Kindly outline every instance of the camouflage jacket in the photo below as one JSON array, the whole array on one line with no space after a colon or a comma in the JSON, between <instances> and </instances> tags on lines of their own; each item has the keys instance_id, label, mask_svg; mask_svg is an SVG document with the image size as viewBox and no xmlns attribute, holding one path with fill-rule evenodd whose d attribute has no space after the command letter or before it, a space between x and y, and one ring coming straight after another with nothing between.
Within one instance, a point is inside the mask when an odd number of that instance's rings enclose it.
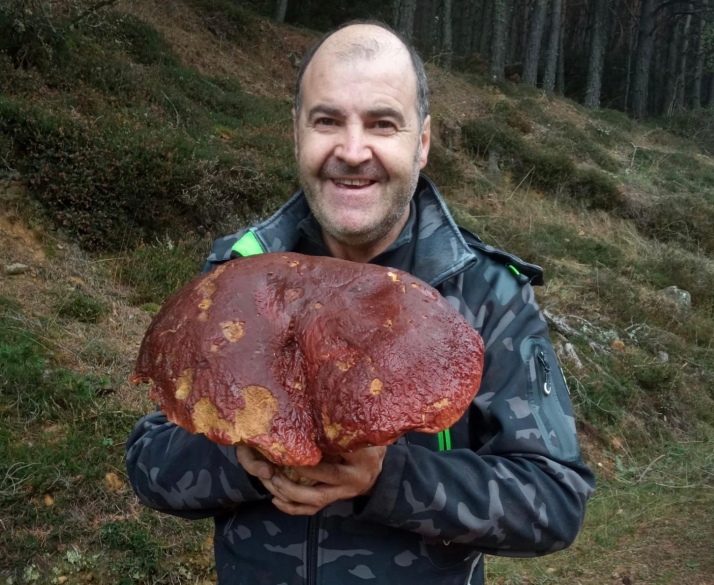
<instances>
[{"instance_id":1,"label":"camouflage jacket","mask_svg":"<svg viewBox=\"0 0 714 585\"><path fill-rule=\"evenodd\" d=\"M261 484L241 470L232 448L211 443L202 435L192 435L171 423L158 411L139 421L127 443L127 466L132 486L144 505L187 518L215 517L215 564L221 585L353 585L368 580L379 584L483 584L482 553L513 556L538 556L568 547L578 533L594 483L592 472L581 460L568 392L530 284L541 280L541 270L483 244L478 238L457 227L433 184L422 176L412 206L410 220L395 244L377 259L387 262L399 259L400 266L436 288L481 333L487 347L481 388L471 407L454 427L438 435L410 433L387 449L382 471L370 496L335 503L312 517L286 515L277 510ZM271 218L247 230L215 241L204 271L237 256L266 251L304 250L307 231L301 228L311 216L304 195L299 192Z\"/></svg>"}]
</instances>

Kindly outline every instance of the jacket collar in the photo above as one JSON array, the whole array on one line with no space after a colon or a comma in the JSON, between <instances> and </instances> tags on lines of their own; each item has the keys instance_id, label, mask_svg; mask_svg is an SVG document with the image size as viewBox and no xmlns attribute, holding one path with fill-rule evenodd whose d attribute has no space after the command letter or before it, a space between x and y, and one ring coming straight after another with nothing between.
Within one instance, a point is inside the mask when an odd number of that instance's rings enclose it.
<instances>
[{"instance_id":1,"label":"jacket collar","mask_svg":"<svg viewBox=\"0 0 714 585\"><path fill-rule=\"evenodd\" d=\"M432 286L436 286L456 273L460 272L477 259L460 232L432 181L424 175L420 175L412 205L412 215L418 223L413 274ZM300 237L304 237L304 223L299 227L311 214L305 195L301 189L291 199L270 218L254 226L251 230L266 252L281 252L293 250L297 245ZM411 219L390 249L407 243L411 240L414 226Z\"/></svg>"}]
</instances>

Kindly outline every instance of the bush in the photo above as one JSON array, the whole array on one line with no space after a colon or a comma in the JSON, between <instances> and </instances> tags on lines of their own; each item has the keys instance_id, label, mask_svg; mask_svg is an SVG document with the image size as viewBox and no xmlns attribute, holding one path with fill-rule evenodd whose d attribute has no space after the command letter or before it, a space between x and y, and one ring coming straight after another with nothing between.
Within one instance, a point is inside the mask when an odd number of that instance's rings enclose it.
<instances>
[{"instance_id":1,"label":"bush","mask_svg":"<svg viewBox=\"0 0 714 585\"><path fill-rule=\"evenodd\" d=\"M88 295L79 291L72 291L68 296L61 299L57 304L56 309L59 316L79 321L85 323L96 323L102 317L108 313L109 309L107 304Z\"/></svg>"},{"instance_id":2,"label":"bush","mask_svg":"<svg viewBox=\"0 0 714 585\"><path fill-rule=\"evenodd\" d=\"M631 204L625 214L634 220L640 232L649 237L660 241L676 243L692 251L704 251L710 254L714 252L714 202L703 201L700 196L692 195L671 195L660 199L651 204Z\"/></svg>"},{"instance_id":3,"label":"bush","mask_svg":"<svg viewBox=\"0 0 714 585\"><path fill-rule=\"evenodd\" d=\"M38 88L45 84L67 91L28 101L22 90L13 98L14 84L8 82L9 95L0 97L0 144L9 163L30 181L30 192L46 207L51 220L88 250L122 249L159 237L183 238L228 230L270 214L284 199L295 182L289 110L286 102L243 93L235 80L210 78L182 66L161 34L133 16L108 13L91 26L78 26L66 36L70 53L41 72Z\"/></svg>"},{"instance_id":4,"label":"bush","mask_svg":"<svg viewBox=\"0 0 714 585\"><path fill-rule=\"evenodd\" d=\"M710 108L701 108L701 109L683 112L679 112L670 118L659 121L665 125L668 131L676 135L693 141L700 147L702 151L710 156L714 155L714 109Z\"/></svg>"}]
</instances>

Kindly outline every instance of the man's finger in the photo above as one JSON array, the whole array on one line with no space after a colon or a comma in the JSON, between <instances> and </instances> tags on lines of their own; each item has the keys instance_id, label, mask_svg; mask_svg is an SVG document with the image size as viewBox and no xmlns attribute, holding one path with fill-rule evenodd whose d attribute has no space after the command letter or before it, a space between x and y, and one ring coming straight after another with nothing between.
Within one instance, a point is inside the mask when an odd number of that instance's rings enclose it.
<instances>
[{"instance_id":1,"label":"man's finger","mask_svg":"<svg viewBox=\"0 0 714 585\"><path fill-rule=\"evenodd\" d=\"M278 499L286 503L289 503L289 500L282 495L273 484L271 480L264 480L259 478L264 487L273 495L274 499Z\"/></svg>"},{"instance_id":2,"label":"man's finger","mask_svg":"<svg viewBox=\"0 0 714 585\"><path fill-rule=\"evenodd\" d=\"M297 504L293 502L285 502L285 501L277 499L273 499L273 505L281 511L287 514L294 515L313 515L320 511L321 508L301 504Z\"/></svg>"},{"instance_id":3,"label":"man's finger","mask_svg":"<svg viewBox=\"0 0 714 585\"><path fill-rule=\"evenodd\" d=\"M262 459L258 459L255 452L251 448L244 446L235 446L236 459L246 472L261 479L270 480L274 474L274 466L270 463Z\"/></svg>"},{"instance_id":4,"label":"man's finger","mask_svg":"<svg viewBox=\"0 0 714 585\"><path fill-rule=\"evenodd\" d=\"M311 486L305 486L297 484L293 482L281 474L276 474L271 481L283 498L291 502L316 507L320 509L333 502L346 496L342 492L342 488L327 485Z\"/></svg>"},{"instance_id":5,"label":"man's finger","mask_svg":"<svg viewBox=\"0 0 714 585\"><path fill-rule=\"evenodd\" d=\"M336 463L321 463L314 466L295 467L295 469L298 474L303 477L317 482L332 485L341 485L349 482L352 477L352 471L349 467Z\"/></svg>"}]
</instances>

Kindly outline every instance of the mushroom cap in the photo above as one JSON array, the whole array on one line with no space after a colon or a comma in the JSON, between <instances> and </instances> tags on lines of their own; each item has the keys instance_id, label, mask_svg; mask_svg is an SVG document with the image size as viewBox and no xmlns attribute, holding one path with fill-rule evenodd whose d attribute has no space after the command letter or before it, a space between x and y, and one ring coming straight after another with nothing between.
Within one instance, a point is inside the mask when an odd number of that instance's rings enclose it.
<instances>
[{"instance_id":1,"label":"mushroom cap","mask_svg":"<svg viewBox=\"0 0 714 585\"><path fill-rule=\"evenodd\" d=\"M274 463L287 466L316 465L324 454L337 455L368 446L391 444L408 431L435 433L451 426L460 418L478 390L482 372L484 345L480 336L437 291L404 271L328 258L277 252L233 260L194 280L169 299L152 322L141 345L133 382L151 384L150 396L172 422L223 445L243 444L255 447Z\"/></svg>"}]
</instances>

